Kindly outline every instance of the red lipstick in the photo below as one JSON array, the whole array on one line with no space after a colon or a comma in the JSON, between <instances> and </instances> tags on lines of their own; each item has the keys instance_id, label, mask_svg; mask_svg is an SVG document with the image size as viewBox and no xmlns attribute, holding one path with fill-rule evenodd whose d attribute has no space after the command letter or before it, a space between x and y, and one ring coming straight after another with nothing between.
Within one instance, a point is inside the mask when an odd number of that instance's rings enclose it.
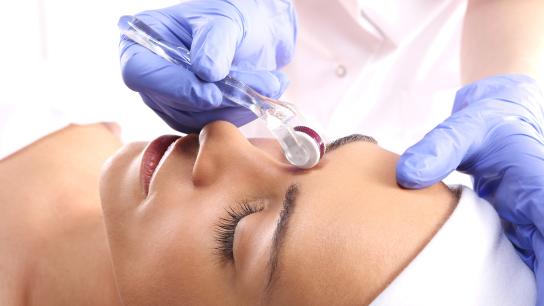
<instances>
[{"instance_id":1,"label":"red lipstick","mask_svg":"<svg viewBox=\"0 0 544 306\"><path fill-rule=\"evenodd\" d=\"M160 161L167 150L180 136L172 135L163 135L154 140L148 144L144 151L141 161L140 172L140 181L145 194L147 195L149 191L149 187L151 179Z\"/></svg>"}]
</instances>

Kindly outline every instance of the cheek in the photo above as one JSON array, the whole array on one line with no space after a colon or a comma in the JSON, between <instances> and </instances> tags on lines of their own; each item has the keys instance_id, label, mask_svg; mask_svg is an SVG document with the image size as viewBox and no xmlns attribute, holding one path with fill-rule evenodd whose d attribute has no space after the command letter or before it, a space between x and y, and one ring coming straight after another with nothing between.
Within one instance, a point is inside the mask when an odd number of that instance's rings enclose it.
<instances>
[{"instance_id":1,"label":"cheek","mask_svg":"<svg viewBox=\"0 0 544 306\"><path fill-rule=\"evenodd\" d=\"M351 284L364 284L366 275L372 275L372 271L364 270L364 263L367 259L358 247L354 247L355 241L360 241L361 237L354 233L359 232L359 228L352 227L336 217L326 218L304 214L307 222L293 219L292 233L285 242L286 247L282 253L280 271L282 277L278 279L277 288L281 288L276 292L274 305L357 305L356 299L352 299L354 295L359 289L361 285L353 286Z\"/></svg>"},{"instance_id":2,"label":"cheek","mask_svg":"<svg viewBox=\"0 0 544 306\"><path fill-rule=\"evenodd\" d=\"M193 303L214 304L208 298L219 296L226 297L228 292L225 288L225 274L215 254L215 246L213 238L213 221L217 220L219 211L210 201L185 194L173 192L166 192L155 196L127 214L117 226L122 229L117 232L110 244L112 252L117 282L124 300L127 304L137 305L144 301L157 305L165 304L165 301L183 301L189 304Z\"/></svg>"},{"instance_id":3,"label":"cheek","mask_svg":"<svg viewBox=\"0 0 544 306\"><path fill-rule=\"evenodd\" d=\"M102 206L106 220L111 217L117 216L126 210L136 206L145 198L139 184L140 155L145 147L146 143L133 143L125 146L121 149L104 164L100 180L100 194Z\"/></svg>"}]
</instances>

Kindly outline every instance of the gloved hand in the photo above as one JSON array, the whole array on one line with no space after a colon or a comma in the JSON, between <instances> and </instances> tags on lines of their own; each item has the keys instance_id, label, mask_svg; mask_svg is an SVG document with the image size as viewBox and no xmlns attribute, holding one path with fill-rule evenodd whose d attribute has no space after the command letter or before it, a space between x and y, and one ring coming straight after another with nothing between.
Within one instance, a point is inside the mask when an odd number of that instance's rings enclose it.
<instances>
[{"instance_id":1,"label":"gloved hand","mask_svg":"<svg viewBox=\"0 0 544 306\"><path fill-rule=\"evenodd\" d=\"M505 222L505 231L526 264L533 269L536 275L538 290L538 305L544 305L544 110L544 97L533 79L519 75L506 75L488 78L466 86L457 93L451 117L428 133L421 141L407 150L401 157L397 165L397 180L400 185L409 188L421 188L439 181L456 169L473 176L475 189L479 195L491 203Z\"/></svg>"},{"instance_id":2,"label":"gloved hand","mask_svg":"<svg viewBox=\"0 0 544 306\"><path fill-rule=\"evenodd\" d=\"M172 43L183 43L191 52L192 72L171 63L122 36L120 46L120 53L123 78L127 86L141 95L145 103L173 128L186 133L197 131L208 122L220 119L229 121L238 126L242 125L256 118L249 110L222 99L222 95L216 85L209 83L221 80L232 70L231 75L252 87L261 94L272 97L280 97L287 85L287 79L278 69L289 62L293 54L296 36L296 19L293 5L290 0L267 0L257 1L235 0L192 0L164 9L142 12L136 16L147 24L165 40Z\"/></svg>"}]
</instances>

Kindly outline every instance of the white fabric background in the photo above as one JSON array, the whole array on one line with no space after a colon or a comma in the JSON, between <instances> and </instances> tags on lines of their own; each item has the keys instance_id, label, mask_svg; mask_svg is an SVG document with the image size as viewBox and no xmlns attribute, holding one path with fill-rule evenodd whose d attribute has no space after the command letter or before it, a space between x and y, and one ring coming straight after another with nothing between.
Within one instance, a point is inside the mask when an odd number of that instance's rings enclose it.
<instances>
[{"instance_id":1,"label":"white fabric background","mask_svg":"<svg viewBox=\"0 0 544 306\"><path fill-rule=\"evenodd\" d=\"M124 14L131 14L154 7L158 8L176 3L176 1L155 0L151 1L109 1L103 0L89 1L28 0L24 1L4 1L0 3L0 68L0 158L33 141L71 122L82 123L102 121L117 121L123 126L123 138L127 141L152 139L160 134L171 132L169 128L141 102L139 95L126 88L122 81L119 66L118 51L119 33L117 29L117 19Z\"/></svg>"}]
</instances>

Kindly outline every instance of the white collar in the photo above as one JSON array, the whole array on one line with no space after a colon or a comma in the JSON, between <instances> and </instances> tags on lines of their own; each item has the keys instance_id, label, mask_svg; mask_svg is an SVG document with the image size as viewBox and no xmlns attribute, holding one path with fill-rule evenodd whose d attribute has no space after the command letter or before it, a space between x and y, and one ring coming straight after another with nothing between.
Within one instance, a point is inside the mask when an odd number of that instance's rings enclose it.
<instances>
[{"instance_id":1,"label":"white collar","mask_svg":"<svg viewBox=\"0 0 544 306\"><path fill-rule=\"evenodd\" d=\"M408 1L394 0L338 0L343 7L353 18L357 20L363 29L380 38L388 40L395 46L399 46L404 42L410 39L419 32L434 19L440 13L454 5L464 2L459 0L445 0L441 1L433 0L412 0ZM367 19L362 22L361 19Z\"/></svg>"}]
</instances>

